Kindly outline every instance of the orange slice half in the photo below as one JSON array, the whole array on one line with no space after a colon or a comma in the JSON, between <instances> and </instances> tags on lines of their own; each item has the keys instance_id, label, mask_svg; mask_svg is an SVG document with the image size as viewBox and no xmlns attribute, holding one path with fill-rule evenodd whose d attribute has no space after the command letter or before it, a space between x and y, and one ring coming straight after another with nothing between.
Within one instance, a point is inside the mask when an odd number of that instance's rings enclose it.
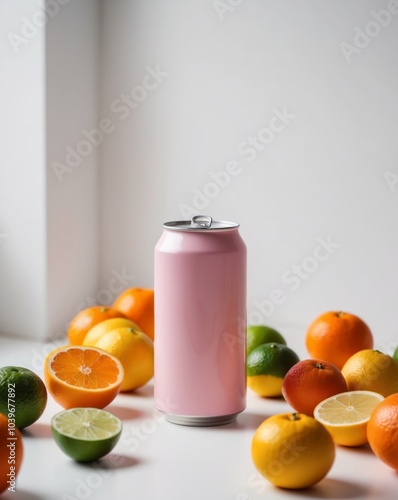
<instances>
[{"instance_id":1,"label":"orange slice half","mask_svg":"<svg viewBox=\"0 0 398 500\"><path fill-rule=\"evenodd\" d=\"M44 364L44 378L48 391L61 406L66 409L78 407L91 407L101 409L108 405L115 398L119 391L123 380L124 374L122 365L118 359L99 348L79 346L66 346L55 349L48 354Z\"/></svg>"}]
</instances>

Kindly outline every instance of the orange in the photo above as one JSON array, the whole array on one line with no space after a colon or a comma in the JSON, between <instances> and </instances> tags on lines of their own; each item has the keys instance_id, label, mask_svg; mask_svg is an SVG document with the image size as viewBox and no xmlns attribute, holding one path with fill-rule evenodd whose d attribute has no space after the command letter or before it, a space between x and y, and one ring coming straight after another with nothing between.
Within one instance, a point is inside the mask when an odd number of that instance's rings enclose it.
<instances>
[{"instance_id":1,"label":"orange","mask_svg":"<svg viewBox=\"0 0 398 500\"><path fill-rule=\"evenodd\" d=\"M15 480L19 472L23 456L23 444L21 434L10 417L10 421L5 415L0 414L0 494L9 488L11 492L16 492Z\"/></svg>"},{"instance_id":2,"label":"orange","mask_svg":"<svg viewBox=\"0 0 398 500\"><path fill-rule=\"evenodd\" d=\"M144 333L128 327L122 327L106 333L98 339L95 346L109 353L119 359L124 369L124 376L120 391L130 391L142 386L148 382L154 376L154 348L153 341Z\"/></svg>"},{"instance_id":3,"label":"orange","mask_svg":"<svg viewBox=\"0 0 398 500\"><path fill-rule=\"evenodd\" d=\"M44 378L48 391L59 404L66 409L77 407L92 407L101 409L108 405L118 394L123 380L124 373L122 365L118 359L102 350L94 347L72 346L58 347L49 353L44 364Z\"/></svg>"},{"instance_id":4,"label":"orange","mask_svg":"<svg viewBox=\"0 0 398 500\"><path fill-rule=\"evenodd\" d=\"M312 486L326 476L334 463L335 455L335 445L331 436L324 426L312 417L298 413L285 413L272 416L263 421L254 433L251 450L253 462L259 473L276 486L292 489L305 488Z\"/></svg>"},{"instance_id":5,"label":"orange","mask_svg":"<svg viewBox=\"0 0 398 500\"><path fill-rule=\"evenodd\" d=\"M339 393L347 391L347 384L340 370L334 364L315 359L307 359L296 363L287 373L284 378L282 388L282 394L287 402L297 411L312 416L315 408L320 402L329 397Z\"/></svg>"},{"instance_id":6,"label":"orange","mask_svg":"<svg viewBox=\"0 0 398 500\"><path fill-rule=\"evenodd\" d=\"M394 393L398 392L398 363L392 357L377 350L370 349L366 349L356 353L348 359L342 369L342 373L346 380L347 384L349 390L366 390L376 392L386 397Z\"/></svg>"},{"instance_id":7,"label":"orange","mask_svg":"<svg viewBox=\"0 0 398 500\"><path fill-rule=\"evenodd\" d=\"M68 328L67 336L70 344L73 345L82 345L84 339L88 331L97 324L107 319L125 317L123 313L113 308L99 305L100 306L93 306L80 311L72 320Z\"/></svg>"},{"instance_id":8,"label":"orange","mask_svg":"<svg viewBox=\"0 0 398 500\"><path fill-rule=\"evenodd\" d=\"M370 417L367 428L367 436L370 447L377 457L389 466L398 471L398 392L389 396L377 405Z\"/></svg>"},{"instance_id":9,"label":"orange","mask_svg":"<svg viewBox=\"0 0 398 500\"><path fill-rule=\"evenodd\" d=\"M129 288L124 291L118 296L114 302L113 307L121 312L129 319L138 324L142 331L148 335L153 341L154 337L154 290L141 288Z\"/></svg>"},{"instance_id":10,"label":"orange","mask_svg":"<svg viewBox=\"0 0 398 500\"><path fill-rule=\"evenodd\" d=\"M312 358L316 358L333 363L337 368L341 369L347 359L356 352L373 347L373 336L368 326L358 317L350 313L333 311L324 313L313 321L308 328L306 335L306 344L307 350Z\"/></svg>"}]
</instances>

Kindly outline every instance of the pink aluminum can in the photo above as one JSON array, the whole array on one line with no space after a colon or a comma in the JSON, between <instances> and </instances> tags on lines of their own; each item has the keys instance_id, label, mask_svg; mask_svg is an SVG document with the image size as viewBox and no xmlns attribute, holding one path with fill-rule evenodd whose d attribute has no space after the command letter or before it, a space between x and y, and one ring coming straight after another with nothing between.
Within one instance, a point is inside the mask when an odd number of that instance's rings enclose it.
<instances>
[{"instance_id":1,"label":"pink aluminum can","mask_svg":"<svg viewBox=\"0 0 398 500\"><path fill-rule=\"evenodd\" d=\"M178 424L196 426L222 425L233 421L246 407L246 247L239 233L239 224L222 221L213 221L211 217L199 215L188 221L167 222L163 226L163 233L155 248L155 381L155 407L165 414L166 420Z\"/></svg>"}]
</instances>

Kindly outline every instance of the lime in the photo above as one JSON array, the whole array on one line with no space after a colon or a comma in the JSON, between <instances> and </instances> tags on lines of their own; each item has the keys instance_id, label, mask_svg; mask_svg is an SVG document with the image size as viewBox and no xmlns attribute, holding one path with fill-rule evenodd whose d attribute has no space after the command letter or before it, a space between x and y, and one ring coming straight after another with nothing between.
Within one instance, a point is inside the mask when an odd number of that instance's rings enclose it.
<instances>
[{"instance_id":1,"label":"lime","mask_svg":"<svg viewBox=\"0 0 398 500\"><path fill-rule=\"evenodd\" d=\"M247 386L262 397L276 397L282 395L282 386L284 377L291 367L300 361L298 355L291 349L283 344L273 342L259 345L251 351L247 358Z\"/></svg>"},{"instance_id":2,"label":"lime","mask_svg":"<svg viewBox=\"0 0 398 500\"><path fill-rule=\"evenodd\" d=\"M256 347L263 344L273 342L281 344L286 345L286 341L282 335L279 332L272 328L264 325L249 325L247 328L247 356Z\"/></svg>"},{"instance_id":3,"label":"lime","mask_svg":"<svg viewBox=\"0 0 398 500\"><path fill-rule=\"evenodd\" d=\"M18 429L22 429L31 425L42 415L47 403L47 391L43 381L37 374L27 368L15 366L8 366L0 368L0 412L8 417L12 416L15 420L15 424Z\"/></svg>"},{"instance_id":4,"label":"lime","mask_svg":"<svg viewBox=\"0 0 398 500\"><path fill-rule=\"evenodd\" d=\"M398 345L395 349L395 350L392 357L394 357L392 358L396 360L394 361L398 361Z\"/></svg>"},{"instance_id":5,"label":"lime","mask_svg":"<svg viewBox=\"0 0 398 500\"><path fill-rule=\"evenodd\" d=\"M52 433L55 440L63 452L73 459L80 462L90 462L98 459L108 454L115 446L118 441L122 431L122 423L120 419L106 411L95 408L75 408L62 411L53 416L51 423Z\"/></svg>"}]
</instances>

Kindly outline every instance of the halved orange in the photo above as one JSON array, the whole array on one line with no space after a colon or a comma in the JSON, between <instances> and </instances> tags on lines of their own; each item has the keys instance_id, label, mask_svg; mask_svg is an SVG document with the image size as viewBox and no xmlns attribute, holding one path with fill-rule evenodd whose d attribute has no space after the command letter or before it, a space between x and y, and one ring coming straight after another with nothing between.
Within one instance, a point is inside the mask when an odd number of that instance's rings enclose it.
<instances>
[{"instance_id":1,"label":"halved orange","mask_svg":"<svg viewBox=\"0 0 398 500\"><path fill-rule=\"evenodd\" d=\"M44 378L48 391L61 406L66 409L78 407L91 407L101 409L108 405L115 398L119 391L124 377L123 366L117 358L101 349L93 347L75 346L58 347L49 353L44 364Z\"/></svg>"}]
</instances>

